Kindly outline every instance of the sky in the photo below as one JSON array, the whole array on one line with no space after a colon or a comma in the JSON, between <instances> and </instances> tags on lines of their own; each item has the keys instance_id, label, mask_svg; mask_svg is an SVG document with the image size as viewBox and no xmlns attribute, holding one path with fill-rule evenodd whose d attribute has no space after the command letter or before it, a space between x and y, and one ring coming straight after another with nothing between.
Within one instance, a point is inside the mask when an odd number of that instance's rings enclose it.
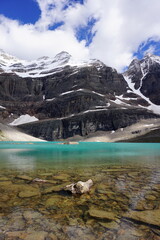
<instances>
[{"instance_id":1,"label":"sky","mask_svg":"<svg viewBox=\"0 0 160 240\"><path fill-rule=\"evenodd\" d=\"M133 58L137 58L141 59L147 53L160 54L160 0L0 0L0 48L10 54L22 59L31 60L36 59L42 56L46 56L53 57L61 51L68 51L75 59L99 59L107 65L115 68L121 72L129 65Z\"/></svg>"}]
</instances>

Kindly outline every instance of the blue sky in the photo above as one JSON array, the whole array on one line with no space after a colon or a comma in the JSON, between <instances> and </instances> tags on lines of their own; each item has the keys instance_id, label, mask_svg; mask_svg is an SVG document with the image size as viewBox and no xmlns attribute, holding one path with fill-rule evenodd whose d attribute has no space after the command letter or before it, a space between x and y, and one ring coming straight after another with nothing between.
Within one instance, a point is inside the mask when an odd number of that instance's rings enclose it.
<instances>
[{"instance_id":1,"label":"blue sky","mask_svg":"<svg viewBox=\"0 0 160 240\"><path fill-rule=\"evenodd\" d=\"M152 53L156 55L160 56L160 41L153 40L152 38L144 42L142 42L138 48L138 49L134 54L134 56L140 59L142 59L143 58L145 54L150 53Z\"/></svg>"},{"instance_id":2,"label":"blue sky","mask_svg":"<svg viewBox=\"0 0 160 240\"><path fill-rule=\"evenodd\" d=\"M152 0L152 5L149 0L117 0L113 1L109 0L0 0L0 47L11 54L24 59L31 59L46 55L52 57L60 51L67 51L76 58L95 58L99 59L108 65L116 68L120 71L130 64L131 60L136 57L140 59L148 52L155 54L160 55L160 0Z\"/></svg>"},{"instance_id":3,"label":"blue sky","mask_svg":"<svg viewBox=\"0 0 160 240\"><path fill-rule=\"evenodd\" d=\"M0 14L2 14L9 18L21 21L23 23L33 23L33 24L39 19L41 12L36 1L30 0L0 0Z\"/></svg>"},{"instance_id":4,"label":"blue sky","mask_svg":"<svg viewBox=\"0 0 160 240\"><path fill-rule=\"evenodd\" d=\"M2 14L9 18L14 20L18 20L23 24L35 24L38 19L40 18L41 12L39 7L36 1L32 0L0 0L0 14ZM88 46L92 41L93 36L94 38L95 33L92 33L92 28L96 21L96 19L92 18L90 20L89 18L87 25L85 26L81 26L77 29L76 34L76 36L79 41L86 40L86 46ZM67 9L70 5L75 4L82 4L85 2L82 0L71 0L65 5L63 9ZM65 24L64 21L61 21L53 23L53 25L49 26L49 30L54 30ZM51 6L52 8L55 6Z\"/></svg>"}]
</instances>

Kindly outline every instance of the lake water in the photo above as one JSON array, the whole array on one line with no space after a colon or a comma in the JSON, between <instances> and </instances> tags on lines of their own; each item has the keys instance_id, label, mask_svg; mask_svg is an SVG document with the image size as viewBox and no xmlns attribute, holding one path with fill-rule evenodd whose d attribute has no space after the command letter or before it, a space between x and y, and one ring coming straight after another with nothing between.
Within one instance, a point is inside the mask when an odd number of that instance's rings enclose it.
<instances>
[{"instance_id":1,"label":"lake water","mask_svg":"<svg viewBox=\"0 0 160 240\"><path fill-rule=\"evenodd\" d=\"M82 143L70 145L53 142L41 143L0 142L0 239L16 239L39 240L43 239L47 240L80 239L88 240L95 239L139 240L160 239L160 144L150 143ZM86 181L91 178L94 183L89 193L81 195L72 195L62 189L68 184L79 181Z\"/></svg>"}]
</instances>

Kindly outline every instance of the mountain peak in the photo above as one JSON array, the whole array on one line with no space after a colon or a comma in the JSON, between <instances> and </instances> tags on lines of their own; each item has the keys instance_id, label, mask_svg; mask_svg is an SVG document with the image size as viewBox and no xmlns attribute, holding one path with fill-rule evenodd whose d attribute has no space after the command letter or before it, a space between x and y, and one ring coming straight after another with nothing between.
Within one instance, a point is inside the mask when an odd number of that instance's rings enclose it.
<instances>
[{"instance_id":1,"label":"mountain peak","mask_svg":"<svg viewBox=\"0 0 160 240\"><path fill-rule=\"evenodd\" d=\"M41 56L43 57L39 57L37 60L39 61L44 60L48 60L50 58L47 56Z\"/></svg>"},{"instance_id":2,"label":"mountain peak","mask_svg":"<svg viewBox=\"0 0 160 240\"><path fill-rule=\"evenodd\" d=\"M71 56L68 52L64 51L59 52L58 55L57 53L55 57L59 57L63 56L70 57Z\"/></svg>"},{"instance_id":3,"label":"mountain peak","mask_svg":"<svg viewBox=\"0 0 160 240\"><path fill-rule=\"evenodd\" d=\"M68 52L64 51L63 51L59 53L54 57L54 63L55 61L60 63L61 64L62 64L66 63L70 60L71 56Z\"/></svg>"},{"instance_id":4,"label":"mountain peak","mask_svg":"<svg viewBox=\"0 0 160 240\"><path fill-rule=\"evenodd\" d=\"M146 53L144 56L144 58L149 58L155 56L151 53Z\"/></svg>"},{"instance_id":5,"label":"mountain peak","mask_svg":"<svg viewBox=\"0 0 160 240\"><path fill-rule=\"evenodd\" d=\"M15 63L19 62L19 59L7 53L2 49L0 49L0 64L4 64L2 65L8 66Z\"/></svg>"}]
</instances>

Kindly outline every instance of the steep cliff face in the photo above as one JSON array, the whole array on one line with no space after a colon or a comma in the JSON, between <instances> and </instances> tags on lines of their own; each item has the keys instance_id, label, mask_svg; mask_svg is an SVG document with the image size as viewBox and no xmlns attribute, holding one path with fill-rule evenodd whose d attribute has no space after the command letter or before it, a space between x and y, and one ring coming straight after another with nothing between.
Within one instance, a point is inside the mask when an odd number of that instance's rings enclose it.
<instances>
[{"instance_id":1,"label":"steep cliff face","mask_svg":"<svg viewBox=\"0 0 160 240\"><path fill-rule=\"evenodd\" d=\"M150 99L150 101L157 105L160 105L160 68L159 71L153 72L149 72L145 77L143 80L143 85L142 83L141 90L142 94Z\"/></svg>"},{"instance_id":2,"label":"steep cliff face","mask_svg":"<svg viewBox=\"0 0 160 240\"><path fill-rule=\"evenodd\" d=\"M138 120L143 119L152 118L156 118L156 115L145 110L141 109L116 109L112 110L105 110L93 111L78 114L74 116L64 118L45 120L37 122L20 125L19 128L23 130L27 133L32 135L35 137L39 137L46 140L50 141L54 141L58 139L66 139L73 136L77 135L84 136L88 135L97 131L109 131L116 130L119 128L123 128L129 125L136 123Z\"/></svg>"},{"instance_id":3,"label":"steep cliff face","mask_svg":"<svg viewBox=\"0 0 160 240\"><path fill-rule=\"evenodd\" d=\"M155 66L152 68L152 72L145 67L142 72L141 63L137 60L133 61L130 66L128 71L124 75L120 74L114 69L97 60L92 60L85 62L80 62L74 61L68 53L62 52L52 59L44 57L30 63L22 61L4 53L0 55L0 111L1 120L9 122L21 115L29 114L39 119L37 122L21 125L21 128L34 136L49 140L54 140L62 138L67 138L78 134L83 136L96 131L100 131L114 130L121 127L125 127L141 119L155 117L154 113L147 111L152 110L150 101L157 102L159 101L156 95L157 91L156 86L160 87L157 79L160 73L154 72ZM152 81L155 86L149 87ZM150 98L145 97L145 94L149 94ZM155 113L160 112L157 108ZM158 65L155 71L158 71Z\"/></svg>"},{"instance_id":4,"label":"steep cliff face","mask_svg":"<svg viewBox=\"0 0 160 240\"><path fill-rule=\"evenodd\" d=\"M0 74L0 101L4 101L4 103L7 101L17 102L16 101L20 102L37 101L42 100L42 93L43 83L41 79L34 79L34 81L30 78L22 78L12 73L6 74L8 73L4 73Z\"/></svg>"}]
</instances>

